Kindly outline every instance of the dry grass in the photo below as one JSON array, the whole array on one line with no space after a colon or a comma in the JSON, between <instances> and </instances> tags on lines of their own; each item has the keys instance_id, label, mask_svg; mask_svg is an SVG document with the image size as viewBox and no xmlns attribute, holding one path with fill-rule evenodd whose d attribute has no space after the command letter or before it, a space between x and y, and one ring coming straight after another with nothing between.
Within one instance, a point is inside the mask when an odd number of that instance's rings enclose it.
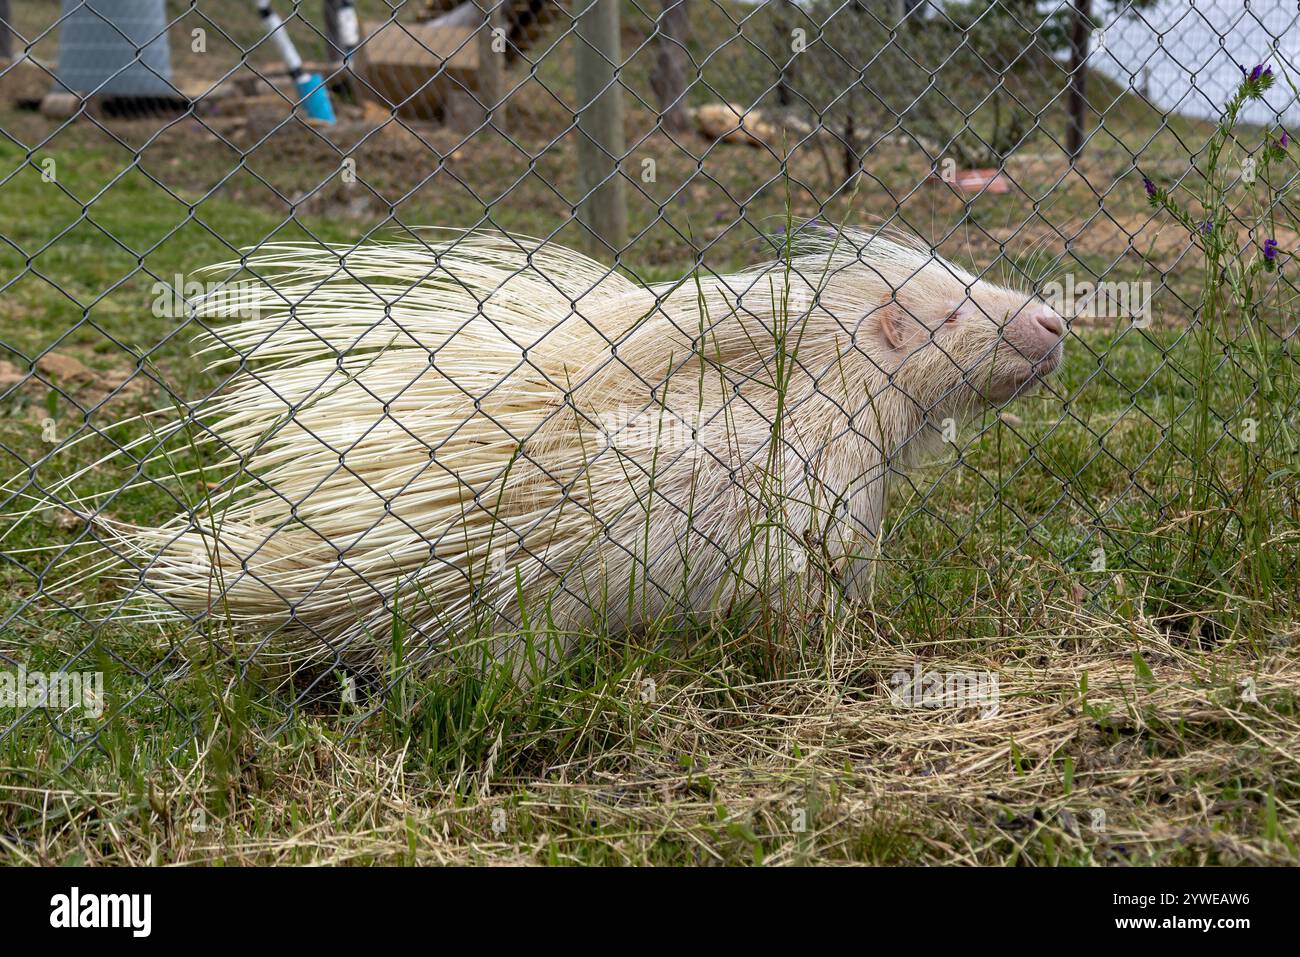
<instances>
[{"instance_id":1,"label":"dry grass","mask_svg":"<svg viewBox=\"0 0 1300 957\"><path fill-rule=\"evenodd\" d=\"M887 628L839 631L801 651L774 648L766 666L743 635L719 646L644 659L640 667L586 690L551 685L527 703L510 697L484 725L478 758L438 774L414 738L395 740L374 717L343 739L333 717L307 717L277 741L218 721L180 762L129 787L107 766L92 784L11 788L0 813L10 859L30 863L621 863L1082 863L1297 864L1298 785L1300 660L1280 650L1258 658L1244 644L1201 651L1139 618L1127 626L1071 606L1048 609L1048 629L982 645L917 643ZM1001 693L995 716L971 708L907 708L890 699L887 676L918 664L927 671L995 672ZM521 726L524 711L552 714L549 728ZM228 712L237 712L238 690L228 685L220 695ZM417 695L412 713L419 722L425 701Z\"/></svg>"}]
</instances>

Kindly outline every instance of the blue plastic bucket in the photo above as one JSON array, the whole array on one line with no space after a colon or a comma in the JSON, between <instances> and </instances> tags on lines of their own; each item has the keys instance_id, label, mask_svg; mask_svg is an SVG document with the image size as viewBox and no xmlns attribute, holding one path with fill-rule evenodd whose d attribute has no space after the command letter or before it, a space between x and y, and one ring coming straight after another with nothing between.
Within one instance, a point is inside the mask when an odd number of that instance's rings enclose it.
<instances>
[{"instance_id":1,"label":"blue plastic bucket","mask_svg":"<svg viewBox=\"0 0 1300 957\"><path fill-rule=\"evenodd\" d=\"M334 123L336 119L328 91L321 75L317 73L311 73L303 76L297 83L298 94L309 117L329 123Z\"/></svg>"}]
</instances>

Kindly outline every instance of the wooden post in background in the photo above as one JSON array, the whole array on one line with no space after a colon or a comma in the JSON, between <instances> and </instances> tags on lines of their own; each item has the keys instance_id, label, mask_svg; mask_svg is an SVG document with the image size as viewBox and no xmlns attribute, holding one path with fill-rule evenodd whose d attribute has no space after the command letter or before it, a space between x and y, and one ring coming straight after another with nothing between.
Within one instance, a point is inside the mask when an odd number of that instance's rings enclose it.
<instances>
[{"instance_id":1,"label":"wooden post in background","mask_svg":"<svg viewBox=\"0 0 1300 957\"><path fill-rule=\"evenodd\" d=\"M578 4L588 4L577 22L576 91L579 110L578 129L579 191L578 219L587 230L587 240L594 254L604 259L622 251L627 242L627 216L624 183L618 167L625 151L622 86L617 77L620 53L618 0L577 0Z\"/></svg>"},{"instance_id":2,"label":"wooden post in background","mask_svg":"<svg viewBox=\"0 0 1300 957\"><path fill-rule=\"evenodd\" d=\"M504 65L506 60L504 0L475 0L484 14L484 22L478 37L478 56L479 60L477 98L484 108L484 119L496 130L502 134L506 133L506 110L502 101L505 94L505 76Z\"/></svg>"},{"instance_id":3,"label":"wooden post in background","mask_svg":"<svg viewBox=\"0 0 1300 957\"><path fill-rule=\"evenodd\" d=\"M655 63L651 78L651 84L656 96L662 128L671 133L684 133L690 129L691 124L685 98L689 86L697 77L688 77L691 59L686 47L690 34L687 0L661 0L662 11L658 24L659 35Z\"/></svg>"},{"instance_id":4,"label":"wooden post in background","mask_svg":"<svg viewBox=\"0 0 1300 957\"><path fill-rule=\"evenodd\" d=\"M338 17L339 4L338 0L323 0L323 8L326 38L326 60L332 72L342 66L344 58L343 44Z\"/></svg>"},{"instance_id":5,"label":"wooden post in background","mask_svg":"<svg viewBox=\"0 0 1300 957\"><path fill-rule=\"evenodd\" d=\"M1086 94L1087 64L1092 26L1091 13L1091 0L1075 0L1071 37L1071 46L1068 107L1067 151L1072 161L1081 155L1086 136L1086 113L1087 109Z\"/></svg>"},{"instance_id":6,"label":"wooden post in background","mask_svg":"<svg viewBox=\"0 0 1300 957\"><path fill-rule=\"evenodd\" d=\"M12 59L12 35L8 25L11 21L10 4L9 0L0 0L0 59Z\"/></svg>"},{"instance_id":7,"label":"wooden post in background","mask_svg":"<svg viewBox=\"0 0 1300 957\"><path fill-rule=\"evenodd\" d=\"M789 0L781 0L777 8L774 24L776 35L777 62L782 64L776 87L776 99L779 106L786 108L792 104L793 100L791 93L790 80L794 71L792 56L793 52L792 39L794 4Z\"/></svg>"}]
</instances>

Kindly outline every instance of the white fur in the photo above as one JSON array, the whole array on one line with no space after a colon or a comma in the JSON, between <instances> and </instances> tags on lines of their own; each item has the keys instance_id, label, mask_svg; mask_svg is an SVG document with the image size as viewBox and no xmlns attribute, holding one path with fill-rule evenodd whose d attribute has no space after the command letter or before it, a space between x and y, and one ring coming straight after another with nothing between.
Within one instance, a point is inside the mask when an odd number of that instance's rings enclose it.
<instances>
[{"instance_id":1,"label":"white fur","mask_svg":"<svg viewBox=\"0 0 1300 957\"><path fill-rule=\"evenodd\" d=\"M176 440L185 430L220 463L203 474L216 485L207 501L152 528L102 521L114 547L144 571L136 598L144 615L158 622L214 614L266 654L283 654L296 664L327 661L369 662L382 653L397 605L419 645L429 647L488 607L494 629L510 629L526 613L576 631L598 618L613 629L686 613L712 615L754 598L769 601L819 568L860 589L881 528L888 472L904 466L938 418L964 415L981 402L981 382L1021 381L1033 359L1001 347L1028 297L980 282L910 240L849 231L807 239L794 257L730 276L701 275L647 289L574 252L512 236L470 233L336 251L289 244L263 248L247 262L267 282L256 291L257 318L216 322L201 345L219 367L245 361L228 390L159 432ZM246 292L209 297L200 315L223 320L250 303Z\"/></svg>"}]
</instances>

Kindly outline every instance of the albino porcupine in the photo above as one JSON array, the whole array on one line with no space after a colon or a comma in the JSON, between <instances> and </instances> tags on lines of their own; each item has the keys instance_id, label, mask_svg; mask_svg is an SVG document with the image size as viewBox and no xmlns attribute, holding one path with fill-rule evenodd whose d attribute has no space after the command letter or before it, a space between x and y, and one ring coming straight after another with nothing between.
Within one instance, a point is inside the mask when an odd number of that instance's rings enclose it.
<instances>
[{"instance_id":1,"label":"albino porcupine","mask_svg":"<svg viewBox=\"0 0 1300 957\"><path fill-rule=\"evenodd\" d=\"M978 280L906 238L850 231L810 236L789 257L731 276L700 275L648 288L563 247L500 234L458 233L422 241L340 248L288 244L263 247L245 261L260 283L216 292L199 305L216 368L239 364L229 387L134 446L184 434L219 462L203 469L206 500L153 528L98 521L147 616L159 620L220 616L232 633L296 664L336 661L364 666L383 653L396 606L426 649L488 608L495 629L507 630L525 614L575 631L594 622L617 629L688 612L708 615L772 593L770 585L828 566L852 594L866 577L881 521L889 472L904 467L935 423L1020 394L1060 363L1064 322L1040 300Z\"/></svg>"}]
</instances>

